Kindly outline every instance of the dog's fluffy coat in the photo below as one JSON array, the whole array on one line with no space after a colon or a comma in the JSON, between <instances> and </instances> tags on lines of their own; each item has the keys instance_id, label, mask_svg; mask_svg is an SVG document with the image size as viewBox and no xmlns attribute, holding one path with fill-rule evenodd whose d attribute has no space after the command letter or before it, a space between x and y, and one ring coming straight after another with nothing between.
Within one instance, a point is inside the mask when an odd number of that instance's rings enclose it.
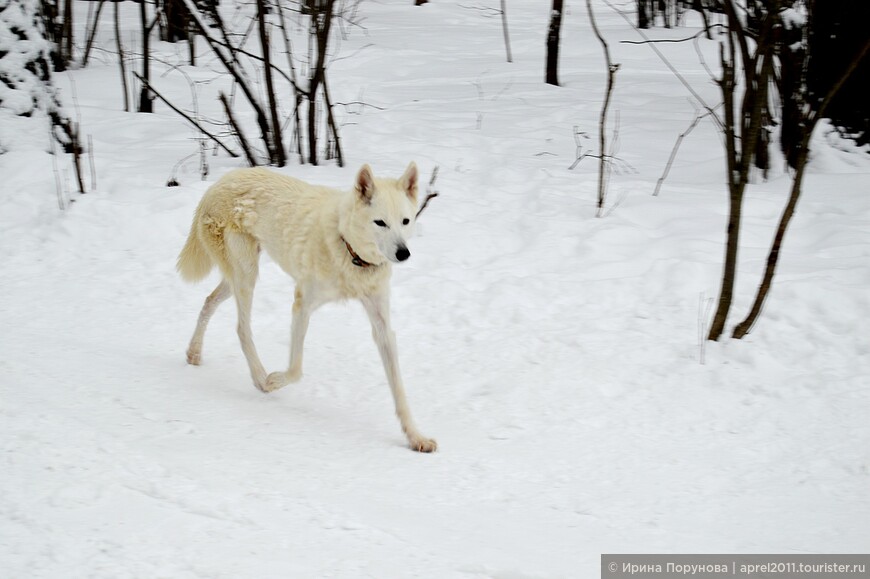
<instances>
[{"instance_id":1,"label":"dog's fluffy coat","mask_svg":"<svg viewBox=\"0 0 870 579\"><path fill-rule=\"evenodd\" d=\"M412 449L424 452L434 451L438 444L420 434L412 420L399 371L395 339L389 319L389 284L392 263L409 258L406 241L412 232L417 211L418 171L412 162L400 179L375 179L367 164L358 171L353 190L345 193L314 185L261 168L241 169L226 174L205 193L196 211L189 237L178 259L177 269L185 281L201 281L216 264L224 278L205 301L187 352L188 363L200 364L203 337L209 320L218 305L232 295L236 301L238 313L238 335L256 388L268 393L301 378L303 343L311 313L319 306L332 300L359 299L365 307L394 398L397 415ZM250 325L250 313L261 248L268 252L274 261L296 281L291 334L290 363L286 371L266 374L253 343Z\"/></svg>"}]
</instances>

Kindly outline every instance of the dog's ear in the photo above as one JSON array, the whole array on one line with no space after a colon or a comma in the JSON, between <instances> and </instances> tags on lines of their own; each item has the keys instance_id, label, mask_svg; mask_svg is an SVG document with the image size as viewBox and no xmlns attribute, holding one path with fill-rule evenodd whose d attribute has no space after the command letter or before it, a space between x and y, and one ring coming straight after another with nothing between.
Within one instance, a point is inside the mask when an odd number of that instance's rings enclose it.
<instances>
[{"instance_id":1,"label":"dog's ear","mask_svg":"<svg viewBox=\"0 0 870 579\"><path fill-rule=\"evenodd\" d=\"M414 161L411 161L400 180L400 183L403 189L411 200L416 202L418 190L418 170Z\"/></svg>"},{"instance_id":2,"label":"dog's ear","mask_svg":"<svg viewBox=\"0 0 870 579\"><path fill-rule=\"evenodd\" d=\"M370 204L374 191L374 179L371 168L367 163L360 168L356 178L355 185L356 191L362 200Z\"/></svg>"}]
</instances>

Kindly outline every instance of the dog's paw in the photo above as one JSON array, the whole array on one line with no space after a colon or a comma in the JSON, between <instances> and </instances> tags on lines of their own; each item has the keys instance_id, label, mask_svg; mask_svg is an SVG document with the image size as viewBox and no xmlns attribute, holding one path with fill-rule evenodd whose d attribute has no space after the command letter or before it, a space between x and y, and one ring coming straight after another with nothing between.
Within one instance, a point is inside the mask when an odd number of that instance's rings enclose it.
<instances>
[{"instance_id":1,"label":"dog's paw","mask_svg":"<svg viewBox=\"0 0 870 579\"><path fill-rule=\"evenodd\" d=\"M262 391L268 393L279 389L288 384L288 381L284 372L273 372L268 375L263 386Z\"/></svg>"},{"instance_id":2,"label":"dog's paw","mask_svg":"<svg viewBox=\"0 0 870 579\"><path fill-rule=\"evenodd\" d=\"M189 349L186 354L187 362L188 364L197 366L201 364L201 352Z\"/></svg>"},{"instance_id":3,"label":"dog's paw","mask_svg":"<svg viewBox=\"0 0 870 579\"><path fill-rule=\"evenodd\" d=\"M281 388L293 382L298 381L301 377L301 371L294 371L279 372L273 372L268 375L265 381L263 391L266 392L271 392Z\"/></svg>"},{"instance_id":4,"label":"dog's paw","mask_svg":"<svg viewBox=\"0 0 870 579\"><path fill-rule=\"evenodd\" d=\"M430 439L420 436L409 438L410 448L415 451L425 453L431 453L437 451L437 443L434 439Z\"/></svg>"}]
</instances>

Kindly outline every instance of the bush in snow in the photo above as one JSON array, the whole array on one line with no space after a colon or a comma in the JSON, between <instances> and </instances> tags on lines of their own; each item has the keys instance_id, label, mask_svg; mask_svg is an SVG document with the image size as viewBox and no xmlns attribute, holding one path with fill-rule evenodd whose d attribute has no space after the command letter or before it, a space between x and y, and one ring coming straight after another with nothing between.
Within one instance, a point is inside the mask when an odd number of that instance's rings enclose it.
<instances>
[{"instance_id":1,"label":"bush in snow","mask_svg":"<svg viewBox=\"0 0 870 579\"><path fill-rule=\"evenodd\" d=\"M33 122L39 122L39 118L48 119L54 136L67 152L74 152L78 147L75 128L62 113L56 91L52 83L50 59L51 45L46 39L40 23L37 3L24 0L0 0L0 117L2 124L11 127L20 124L9 122L12 117L33 118ZM0 151L10 149L15 136L4 131L0 135Z\"/></svg>"}]
</instances>

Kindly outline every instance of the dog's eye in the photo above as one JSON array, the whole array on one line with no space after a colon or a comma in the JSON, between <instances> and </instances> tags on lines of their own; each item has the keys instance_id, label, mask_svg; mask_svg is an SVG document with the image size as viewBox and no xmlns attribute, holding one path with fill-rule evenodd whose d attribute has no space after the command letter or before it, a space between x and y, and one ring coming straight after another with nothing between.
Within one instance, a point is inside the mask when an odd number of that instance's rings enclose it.
<instances>
[{"instance_id":1,"label":"dog's eye","mask_svg":"<svg viewBox=\"0 0 870 579\"><path fill-rule=\"evenodd\" d=\"M387 227L387 224L382 220L375 220L374 222L377 226L385 228Z\"/></svg>"},{"instance_id":2,"label":"dog's eye","mask_svg":"<svg viewBox=\"0 0 870 579\"><path fill-rule=\"evenodd\" d=\"M402 223L404 224L402 225L408 225L410 222L411 221L407 218L405 218Z\"/></svg>"}]
</instances>

